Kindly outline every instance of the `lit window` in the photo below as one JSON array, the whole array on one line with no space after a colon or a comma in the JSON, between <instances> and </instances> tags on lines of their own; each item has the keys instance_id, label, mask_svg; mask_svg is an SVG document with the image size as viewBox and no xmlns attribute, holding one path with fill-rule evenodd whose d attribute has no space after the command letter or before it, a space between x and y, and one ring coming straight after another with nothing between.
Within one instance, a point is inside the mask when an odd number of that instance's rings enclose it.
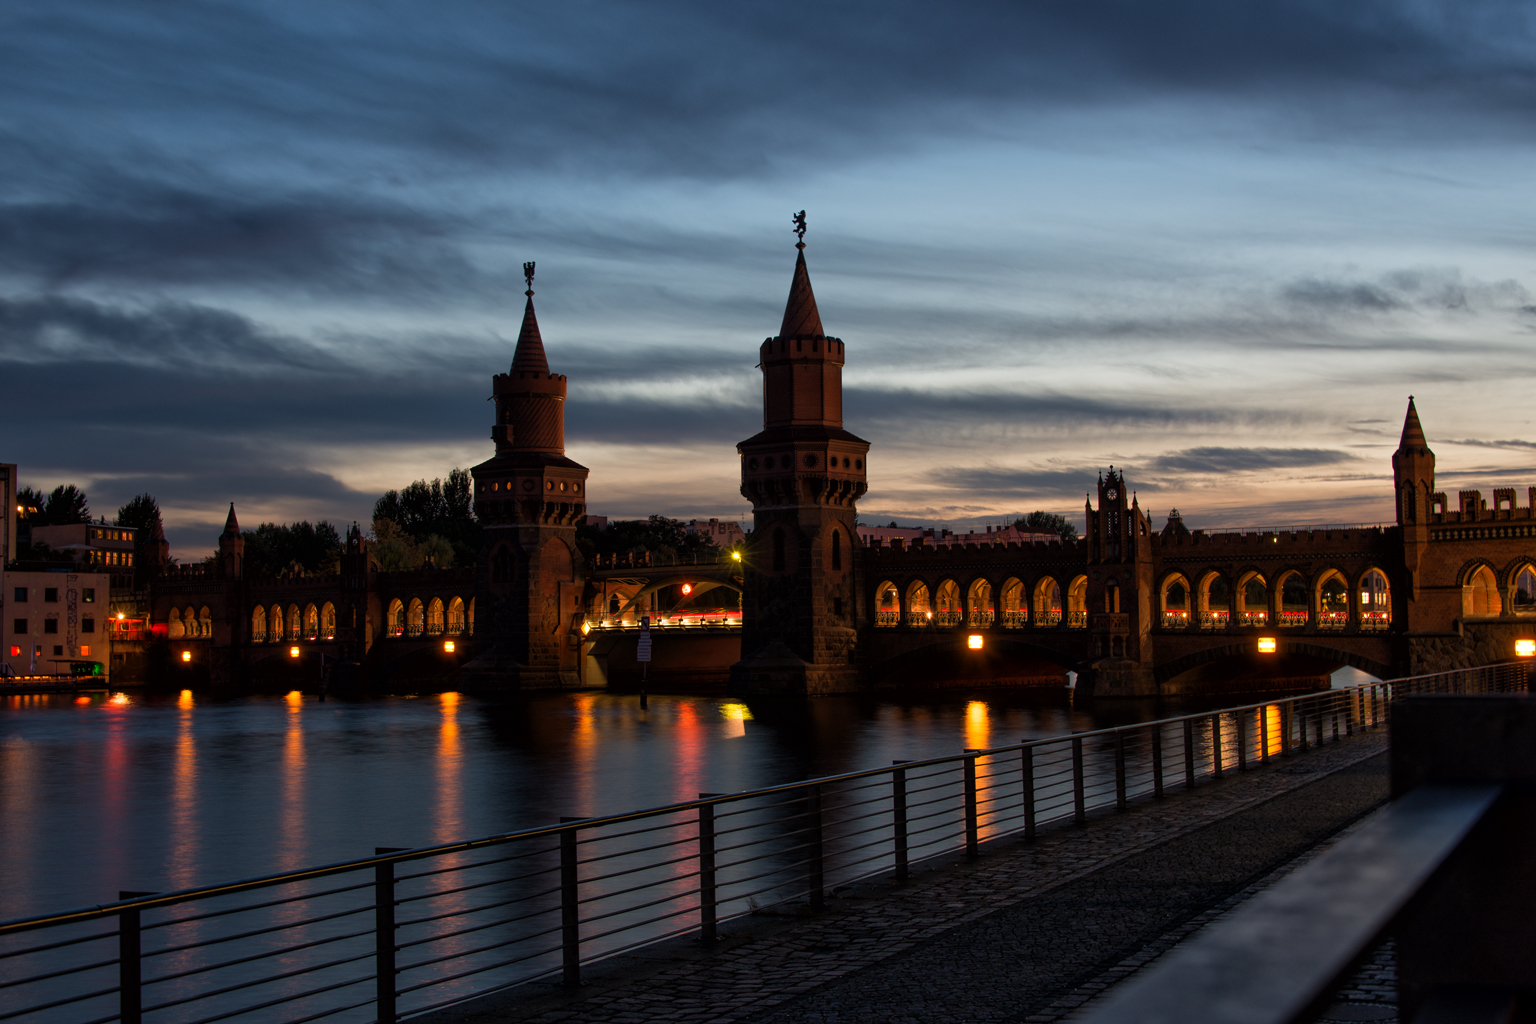
<instances>
[{"instance_id":1,"label":"lit window","mask_svg":"<svg viewBox=\"0 0 1536 1024\"><path fill-rule=\"evenodd\" d=\"M82 601L85 603L95 603L95 588L82 588Z\"/></svg>"},{"instance_id":2,"label":"lit window","mask_svg":"<svg viewBox=\"0 0 1536 1024\"><path fill-rule=\"evenodd\" d=\"M82 645L80 648L80 652L82 656L90 656L91 652L91 649L89 645Z\"/></svg>"}]
</instances>

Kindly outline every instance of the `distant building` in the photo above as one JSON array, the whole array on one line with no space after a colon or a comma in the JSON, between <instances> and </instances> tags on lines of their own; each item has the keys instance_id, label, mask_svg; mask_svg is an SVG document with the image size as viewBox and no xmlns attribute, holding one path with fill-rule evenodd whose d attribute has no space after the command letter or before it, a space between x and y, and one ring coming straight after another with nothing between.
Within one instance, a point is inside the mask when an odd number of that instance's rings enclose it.
<instances>
[{"instance_id":1,"label":"distant building","mask_svg":"<svg viewBox=\"0 0 1536 1024\"><path fill-rule=\"evenodd\" d=\"M587 514L584 518L583 525L600 530L604 530L608 528L609 524L609 517Z\"/></svg>"},{"instance_id":2,"label":"distant building","mask_svg":"<svg viewBox=\"0 0 1536 1024\"><path fill-rule=\"evenodd\" d=\"M0 464L0 570L14 558L18 541L17 530L19 511L16 498L17 490L17 464Z\"/></svg>"},{"instance_id":3,"label":"distant building","mask_svg":"<svg viewBox=\"0 0 1536 1024\"><path fill-rule=\"evenodd\" d=\"M78 564L121 574L129 573L133 565L136 529L106 524L98 523L34 526L31 532L31 544L46 544L51 551L69 554Z\"/></svg>"},{"instance_id":4,"label":"distant building","mask_svg":"<svg viewBox=\"0 0 1536 1024\"><path fill-rule=\"evenodd\" d=\"M984 532L970 531L964 534L957 534L947 529L915 527L869 527L861 524L857 528L858 537L863 545L906 547L917 545L932 547L945 547L960 545L1050 542L1061 539L1053 533L1020 531L1013 525L1001 528L987 527Z\"/></svg>"},{"instance_id":5,"label":"distant building","mask_svg":"<svg viewBox=\"0 0 1536 1024\"><path fill-rule=\"evenodd\" d=\"M72 662L91 661L110 666L109 597L112 577L107 573L78 573L63 569L48 571L6 571L0 574L5 600L0 635L3 640L3 661L18 675L41 673L68 673Z\"/></svg>"},{"instance_id":6,"label":"distant building","mask_svg":"<svg viewBox=\"0 0 1536 1024\"><path fill-rule=\"evenodd\" d=\"M711 543L721 547L733 547L745 541L745 533L740 524L734 521L711 518L707 520L691 520L685 524L686 531L691 534L701 534L707 537Z\"/></svg>"}]
</instances>

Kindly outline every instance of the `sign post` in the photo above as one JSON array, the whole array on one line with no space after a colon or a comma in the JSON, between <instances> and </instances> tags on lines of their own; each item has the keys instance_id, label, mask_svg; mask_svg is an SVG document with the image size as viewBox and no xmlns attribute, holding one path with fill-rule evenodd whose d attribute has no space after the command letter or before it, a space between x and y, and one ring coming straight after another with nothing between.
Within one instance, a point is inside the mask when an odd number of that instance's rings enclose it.
<instances>
[{"instance_id":1,"label":"sign post","mask_svg":"<svg viewBox=\"0 0 1536 1024\"><path fill-rule=\"evenodd\" d=\"M650 616L642 616L640 621L641 625L640 635L637 642L636 659L642 666L642 688L640 694L640 707L645 710L648 704L646 690L646 683L648 676L648 664L651 659L652 645L650 630Z\"/></svg>"}]
</instances>

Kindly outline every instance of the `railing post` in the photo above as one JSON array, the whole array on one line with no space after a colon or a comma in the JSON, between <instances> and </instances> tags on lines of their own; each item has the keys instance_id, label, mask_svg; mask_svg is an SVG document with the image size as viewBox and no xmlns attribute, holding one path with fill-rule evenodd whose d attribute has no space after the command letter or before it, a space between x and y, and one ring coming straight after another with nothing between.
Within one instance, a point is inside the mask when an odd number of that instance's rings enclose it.
<instances>
[{"instance_id":1,"label":"railing post","mask_svg":"<svg viewBox=\"0 0 1536 1024\"><path fill-rule=\"evenodd\" d=\"M1021 752L1022 791L1025 823L1025 840L1033 840L1036 835L1036 809L1033 747L1025 746Z\"/></svg>"},{"instance_id":2,"label":"railing post","mask_svg":"<svg viewBox=\"0 0 1536 1024\"><path fill-rule=\"evenodd\" d=\"M894 843L895 877L898 882L905 882L909 877L907 807L906 796L906 769L898 766L892 774L893 823ZM893 764L904 765L907 761L897 760Z\"/></svg>"},{"instance_id":3,"label":"railing post","mask_svg":"<svg viewBox=\"0 0 1536 1024\"><path fill-rule=\"evenodd\" d=\"M397 1020L396 999L396 938L394 861L375 864L375 932L376 1017L379 1024L393 1024Z\"/></svg>"},{"instance_id":4,"label":"railing post","mask_svg":"<svg viewBox=\"0 0 1536 1024\"><path fill-rule=\"evenodd\" d=\"M564 985L580 986L580 920L577 833L575 829L568 829L560 833L561 919L562 971Z\"/></svg>"},{"instance_id":5,"label":"railing post","mask_svg":"<svg viewBox=\"0 0 1536 1024\"><path fill-rule=\"evenodd\" d=\"M1164 795L1164 770L1162 754L1162 730L1160 725L1152 725L1151 730L1151 755L1153 771L1154 796L1159 798Z\"/></svg>"},{"instance_id":6,"label":"railing post","mask_svg":"<svg viewBox=\"0 0 1536 1024\"><path fill-rule=\"evenodd\" d=\"M965 832L966 857L973 859L979 855L979 814L977 784L977 759L972 750L968 750L963 763L964 773Z\"/></svg>"},{"instance_id":7,"label":"railing post","mask_svg":"<svg viewBox=\"0 0 1536 1024\"><path fill-rule=\"evenodd\" d=\"M1074 820L1080 824L1086 822L1084 766L1083 743L1081 737L1073 737L1072 742L1074 798Z\"/></svg>"},{"instance_id":8,"label":"railing post","mask_svg":"<svg viewBox=\"0 0 1536 1024\"><path fill-rule=\"evenodd\" d=\"M807 803L810 841L809 845L810 857L809 871L810 903L813 908L821 908L824 904L823 830L821 790L819 786L808 787Z\"/></svg>"},{"instance_id":9,"label":"railing post","mask_svg":"<svg viewBox=\"0 0 1536 1024\"><path fill-rule=\"evenodd\" d=\"M1247 737L1247 711L1234 712L1236 739L1237 761L1238 772L1246 771L1247 765L1247 753L1246 749Z\"/></svg>"},{"instance_id":10,"label":"railing post","mask_svg":"<svg viewBox=\"0 0 1536 1024\"><path fill-rule=\"evenodd\" d=\"M1194 735L1193 720L1187 718L1183 721L1184 743L1184 761L1186 789L1192 789L1195 782L1194 751Z\"/></svg>"},{"instance_id":11,"label":"railing post","mask_svg":"<svg viewBox=\"0 0 1536 1024\"><path fill-rule=\"evenodd\" d=\"M1115 734L1116 810L1125 810L1127 805L1125 732L1118 729Z\"/></svg>"},{"instance_id":12,"label":"railing post","mask_svg":"<svg viewBox=\"0 0 1536 1024\"><path fill-rule=\"evenodd\" d=\"M1212 751L1212 773L1214 778L1220 778L1223 773L1220 717L1219 713L1210 716L1210 720Z\"/></svg>"},{"instance_id":13,"label":"railing post","mask_svg":"<svg viewBox=\"0 0 1536 1024\"><path fill-rule=\"evenodd\" d=\"M717 939L717 904L715 835L714 824L714 804L701 804L698 809L698 852L700 887L700 938L703 943L714 943ZM713 795L700 793L700 800Z\"/></svg>"},{"instance_id":14,"label":"railing post","mask_svg":"<svg viewBox=\"0 0 1536 1024\"><path fill-rule=\"evenodd\" d=\"M118 912L119 944L119 1019L122 1024L141 1024L142 1018L141 937L141 911L136 908L126 908Z\"/></svg>"}]
</instances>

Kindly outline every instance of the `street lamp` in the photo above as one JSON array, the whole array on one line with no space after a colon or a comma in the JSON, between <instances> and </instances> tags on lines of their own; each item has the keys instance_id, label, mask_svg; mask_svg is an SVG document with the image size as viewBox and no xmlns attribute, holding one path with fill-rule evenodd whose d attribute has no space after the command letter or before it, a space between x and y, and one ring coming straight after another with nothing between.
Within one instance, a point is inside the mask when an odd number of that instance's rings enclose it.
<instances>
[{"instance_id":1,"label":"street lamp","mask_svg":"<svg viewBox=\"0 0 1536 1024\"><path fill-rule=\"evenodd\" d=\"M1515 652L1517 657L1526 658L1536 657L1536 639L1517 639L1515 642Z\"/></svg>"},{"instance_id":2,"label":"street lamp","mask_svg":"<svg viewBox=\"0 0 1536 1024\"><path fill-rule=\"evenodd\" d=\"M978 633L968 636L967 644L969 649L974 650L979 650L983 648L984 644L984 637Z\"/></svg>"},{"instance_id":3,"label":"street lamp","mask_svg":"<svg viewBox=\"0 0 1536 1024\"><path fill-rule=\"evenodd\" d=\"M1277 650L1277 640L1273 637L1260 637L1257 641L1257 649L1260 654L1274 654Z\"/></svg>"},{"instance_id":4,"label":"street lamp","mask_svg":"<svg viewBox=\"0 0 1536 1024\"><path fill-rule=\"evenodd\" d=\"M451 640L445 640L443 644L443 649L445 653L453 654L456 649L455 641Z\"/></svg>"},{"instance_id":5,"label":"street lamp","mask_svg":"<svg viewBox=\"0 0 1536 1024\"><path fill-rule=\"evenodd\" d=\"M291 646L289 652L290 657L294 659L298 659L301 652L299 646Z\"/></svg>"},{"instance_id":6,"label":"street lamp","mask_svg":"<svg viewBox=\"0 0 1536 1024\"><path fill-rule=\"evenodd\" d=\"M181 659L184 663L192 661L192 654L190 650L183 650L181 653Z\"/></svg>"}]
</instances>

